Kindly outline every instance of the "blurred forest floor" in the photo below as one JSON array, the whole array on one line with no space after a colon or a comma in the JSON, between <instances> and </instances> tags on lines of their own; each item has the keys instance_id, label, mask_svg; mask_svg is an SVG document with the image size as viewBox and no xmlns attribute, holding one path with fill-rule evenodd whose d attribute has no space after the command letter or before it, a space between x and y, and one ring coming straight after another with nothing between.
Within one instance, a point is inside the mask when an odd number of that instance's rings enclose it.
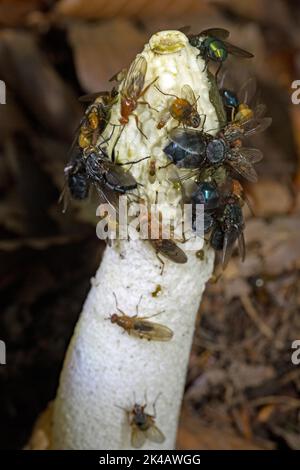
<instances>
[{"instance_id":1,"label":"blurred forest floor","mask_svg":"<svg viewBox=\"0 0 300 470\"><path fill-rule=\"evenodd\" d=\"M0 337L7 345L7 366L0 366L0 446L4 449L23 447L29 437L34 420L55 394L64 355L93 274L99 264L104 246L95 236L95 217L92 208L72 205L64 216L57 202L63 185L63 169L71 142L83 110L78 101L79 95L105 89L111 76L131 61L153 32L190 24L195 32L208 27L221 26L231 31L231 42L254 53L256 58L250 63L236 59L227 61L238 88L248 76L256 76L261 98L273 119L273 125L264 135L253 138L250 145L263 149L265 159L258 165L259 183L246 188L256 216L248 215L246 230L247 258L243 264L235 256L222 276L217 270L204 295L192 351L177 448L192 449L300 448L300 367L291 363L292 342L300 337L300 287L299 283L300 253L299 233L300 229L300 107L291 103L291 82L300 78L300 5L298 1L264 0L169 1L119 0L102 1L64 0L57 2L46 0L0 0L0 78L7 84L7 104L0 106Z\"/></svg>"}]
</instances>

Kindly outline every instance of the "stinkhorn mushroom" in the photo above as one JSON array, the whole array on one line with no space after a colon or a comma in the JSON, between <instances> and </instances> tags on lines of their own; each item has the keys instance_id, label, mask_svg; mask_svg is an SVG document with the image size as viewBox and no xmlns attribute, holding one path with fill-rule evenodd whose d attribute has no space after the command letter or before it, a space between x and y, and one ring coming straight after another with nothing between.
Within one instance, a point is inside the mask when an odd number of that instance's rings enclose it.
<instances>
[{"instance_id":1,"label":"stinkhorn mushroom","mask_svg":"<svg viewBox=\"0 0 300 470\"><path fill-rule=\"evenodd\" d=\"M165 438L158 443L146 438L143 449L173 449L175 445L177 426L183 393L196 316L205 286L213 271L214 253L203 240L195 246L191 245L186 250L184 242L179 246L187 253L187 263L179 264L160 255L164 263L163 273L154 248L145 240L129 238L107 247L85 303L66 356L54 407L52 449L132 449L130 414L136 404L148 404L144 412L153 416L153 421ZM145 87L152 82L127 122L121 120L122 132L113 132L109 146L110 150L114 145L114 156L122 164L146 158L129 168L148 202L154 203L158 191L165 204L165 212L169 211L169 193L174 190L174 181L150 174L150 160L158 168L166 167L167 159L163 151L169 141L168 133L179 124L172 118L158 129L159 117L172 98L167 94L180 97L183 85L190 85L197 99L196 105L199 115L204 117L204 131L211 133L218 132L221 111L218 107L218 97L214 99L213 85L204 62L197 49L191 46L186 36L178 31L165 31L154 34L140 55L146 60ZM174 333L169 341L149 341L137 335L128 334L110 320L111 315L118 312L117 307L129 316L135 316L138 303L140 316L145 318L157 314L154 321L167 327ZM110 124L119 125L123 81L119 88L119 98L111 108ZM112 128L108 125L101 139L108 138ZM174 201L181 198L175 191ZM153 411L153 403L159 394L158 400ZM201 249L202 257L196 256Z\"/></svg>"}]
</instances>

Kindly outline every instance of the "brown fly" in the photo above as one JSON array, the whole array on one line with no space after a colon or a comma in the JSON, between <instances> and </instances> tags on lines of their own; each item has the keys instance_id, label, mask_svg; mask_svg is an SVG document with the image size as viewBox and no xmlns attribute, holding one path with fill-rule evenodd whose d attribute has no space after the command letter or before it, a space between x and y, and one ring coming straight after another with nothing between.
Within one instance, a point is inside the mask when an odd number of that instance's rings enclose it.
<instances>
[{"instance_id":1,"label":"brown fly","mask_svg":"<svg viewBox=\"0 0 300 470\"><path fill-rule=\"evenodd\" d=\"M117 90L114 88L110 91L97 92L92 94L81 96L80 101L85 103L92 102L88 107L80 123L77 135L77 143L80 149L86 149L87 147L96 145L99 137L106 127L109 120L110 110L116 99L118 94Z\"/></svg>"},{"instance_id":2,"label":"brown fly","mask_svg":"<svg viewBox=\"0 0 300 470\"><path fill-rule=\"evenodd\" d=\"M140 229L143 235L143 238L147 239L154 249L156 253L156 255L162 266L161 271L161 275L163 272L165 263L164 262L159 255L161 255L174 262L179 264L183 264L187 262L187 256L185 253L176 243L172 228L171 226L168 233L161 222L162 216L160 212L156 215L152 214L150 209L143 211L140 215Z\"/></svg>"},{"instance_id":3,"label":"brown fly","mask_svg":"<svg viewBox=\"0 0 300 470\"><path fill-rule=\"evenodd\" d=\"M162 113L159 123L157 124L157 128L160 129L165 126L167 122L171 117L176 120L181 124L195 128L199 127L201 122L200 116L197 110L197 100L194 93L192 89L189 85L184 85L181 90L181 96L179 97L175 95L163 92L157 86L156 88L163 94L174 98L171 103L169 107Z\"/></svg>"},{"instance_id":4,"label":"brown fly","mask_svg":"<svg viewBox=\"0 0 300 470\"><path fill-rule=\"evenodd\" d=\"M146 403L142 405L137 403L135 403L132 409L126 411L129 421L131 428L131 443L132 447L136 448L140 448L143 446L147 439L152 442L160 444L165 441L165 437L156 424L156 410L155 406L158 396L153 404L153 414L146 413L145 410L147 406Z\"/></svg>"},{"instance_id":5,"label":"brown fly","mask_svg":"<svg viewBox=\"0 0 300 470\"><path fill-rule=\"evenodd\" d=\"M139 317L139 303L136 307L136 314L133 316L129 316L126 314L118 307L117 300L115 293L114 294L116 303L116 307L120 315L117 313L113 313L109 318L112 324L116 324L129 334L143 339L158 341L169 341L173 336L172 330L165 326L160 324L149 321L149 319L160 314L161 312L155 314L148 317Z\"/></svg>"},{"instance_id":6,"label":"brown fly","mask_svg":"<svg viewBox=\"0 0 300 470\"><path fill-rule=\"evenodd\" d=\"M121 95L121 107L120 112L121 116L119 120L120 124L125 125L129 122L130 115L133 115L136 122L137 127L144 137L147 138L139 126L139 118L134 112L138 105L141 104L151 107L148 102L140 100L145 94L150 87L157 79L157 77L145 87L144 87L147 68L147 61L141 54L132 64L126 76L124 84L120 93Z\"/></svg>"}]
</instances>

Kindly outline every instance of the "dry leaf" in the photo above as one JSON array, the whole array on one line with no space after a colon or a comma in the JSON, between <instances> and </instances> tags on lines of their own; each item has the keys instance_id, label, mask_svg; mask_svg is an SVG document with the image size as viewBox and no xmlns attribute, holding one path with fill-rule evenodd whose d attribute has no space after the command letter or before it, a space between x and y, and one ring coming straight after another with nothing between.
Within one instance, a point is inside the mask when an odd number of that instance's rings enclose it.
<instances>
[{"instance_id":1,"label":"dry leaf","mask_svg":"<svg viewBox=\"0 0 300 470\"><path fill-rule=\"evenodd\" d=\"M213 390L220 386L224 386L227 378L227 373L225 370L216 368L210 368L206 370L197 378L194 381L187 391L186 394L187 398L192 401L200 401L206 396Z\"/></svg>"},{"instance_id":2,"label":"dry leaf","mask_svg":"<svg viewBox=\"0 0 300 470\"><path fill-rule=\"evenodd\" d=\"M0 25L11 26L23 25L27 15L31 12L42 6L44 0L0 0Z\"/></svg>"},{"instance_id":3,"label":"dry leaf","mask_svg":"<svg viewBox=\"0 0 300 470\"><path fill-rule=\"evenodd\" d=\"M275 371L273 367L269 366L253 365L233 360L230 365L228 369L228 374L236 389L240 391L245 389L249 387L257 387L261 385L266 381L271 379L275 377Z\"/></svg>"},{"instance_id":4,"label":"dry leaf","mask_svg":"<svg viewBox=\"0 0 300 470\"><path fill-rule=\"evenodd\" d=\"M203 425L202 421L193 414L184 408L181 415L178 432L177 441L177 449L180 450L258 450L271 449L275 446L270 442L264 442L261 446L238 436L231 428L221 428L213 425L209 426Z\"/></svg>"},{"instance_id":5,"label":"dry leaf","mask_svg":"<svg viewBox=\"0 0 300 470\"><path fill-rule=\"evenodd\" d=\"M292 432L279 427L280 426L272 426L272 431L277 435L284 439L290 448L294 450L300 450L300 429L298 429L298 432Z\"/></svg>"},{"instance_id":6,"label":"dry leaf","mask_svg":"<svg viewBox=\"0 0 300 470\"><path fill-rule=\"evenodd\" d=\"M214 0L214 4L219 5L230 11L236 15L249 19L256 20L257 22L261 22L279 26L281 28L285 27L287 30L290 26L291 18L288 8L282 0L278 0L275 2L271 0L252 0L251 2L236 0Z\"/></svg>"},{"instance_id":7,"label":"dry leaf","mask_svg":"<svg viewBox=\"0 0 300 470\"><path fill-rule=\"evenodd\" d=\"M273 180L260 179L256 184L251 187L251 195L254 201L255 215L267 217L281 214L285 214L291 209L292 205L292 197L290 192L287 187L277 181Z\"/></svg>"},{"instance_id":8,"label":"dry leaf","mask_svg":"<svg viewBox=\"0 0 300 470\"><path fill-rule=\"evenodd\" d=\"M274 404L270 404L262 407L259 411L257 416L257 420L262 423L266 423L269 420L275 409L275 408Z\"/></svg>"},{"instance_id":9,"label":"dry leaf","mask_svg":"<svg viewBox=\"0 0 300 470\"><path fill-rule=\"evenodd\" d=\"M227 301L229 301L234 298L238 298L242 295L249 295L251 292L251 288L249 285L239 274L236 278L232 280L225 283L225 296Z\"/></svg>"}]
</instances>

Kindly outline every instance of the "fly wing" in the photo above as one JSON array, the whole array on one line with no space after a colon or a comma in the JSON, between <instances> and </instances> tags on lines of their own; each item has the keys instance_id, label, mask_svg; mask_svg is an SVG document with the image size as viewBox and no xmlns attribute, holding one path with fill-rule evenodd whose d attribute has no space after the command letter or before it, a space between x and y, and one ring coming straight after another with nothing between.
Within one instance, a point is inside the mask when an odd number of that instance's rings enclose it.
<instances>
[{"instance_id":1,"label":"fly wing","mask_svg":"<svg viewBox=\"0 0 300 470\"><path fill-rule=\"evenodd\" d=\"M59 203L63 203L63 207L62 212L64 213L66 212L70 196L70 191L68 183L68 180L71 174L79 169L81 164L81 153L80 149L76 146L77 140L77 134L74 139L70 151L69 149L70 158L68 162L64 168L64 172L65 180L63 188L58 201Z\"/></svg>"},{"instance_id":2,"label":"fly wing","mask_svg":"<svg viewBox=\"0 0 300 470\"><path fill-rule=\"evenodd\" d=\"M237 152L243 155L244 159L245 158L252 163L256 163L262 160L263 158L263 154L260 150L255 148L242 147L236 149Z\"/></svg>"},{"instance_id":3,"label":"fly wing","mask_svg":"<svg viewBox=\"0 0 300 470\"><path fill-rule=\"evenodd\" d=\"M161 432L157 426L153 424L153 425L148 428L147 431L145 431L147 438L151 441L159 444L164 442L165 441L165 437L163 433Z\"/></svg>"},{"instance_id":4,"label":"fly wing","mask_svg":"<svg viewBox=\"0 0 300 470\"><path fill-rule=\"evenodd\" d=\"M102 165L106 171L106 175L105 178L110 187L116 191L122 193L131 190L136 189L137 183L135 179L129 171L124 171L123 167L112 162L108 161L102 161Z\"/></svg>"},{"instance_id":5,"label":"fly wing","mask_svg":"<svg viewBox=\"0 0 300 470\"><path fill-rule=\"evenodd\" d=\"M174 262L179 264L183 264L187 262L187 257L184 251L179 247L177 245L173 240L169 239L164 239L160 240L159 252L167 258Z\"/></svg>"},{"instance_id":6,"label":"fly wing","mask_svg":"<svg viewBox=\"0 0 300 470\"><path fill-rule=\"evenodd\" d=\"M182 169L180 175L176 176L173 177L172 181L176 183L178 182L182 183L198 175L199 175L199 168L196 169L188 170L186 170Z\"/></svg>"},{"instance_id":7,"label":"fly wing","mask_svg":"<svg viewBox=\"0 0 300 470\"><path fill-rule=\"evenodd\" d=\"M145 431L141 431L137 425L132 424L131 439L131 443L132 447L137 448L137 449L142 447L144 444L146 440L146 435Z\"/></svg>"},{"instance_id":8,"label":"fly wing","mask_svg":"<svg viewBox=\"0 0 300 470\"><path fill-rule=\"evenodd\" d=\"M118 215L119 211L119 193L116 192L110 189L106 186L103 184L98 183L100 182L94 182L94 186L97 191L98 195L100 199L100 203L105 203L109 204L110 207L115 210Z\"/></svg>"},{"instance_id":9,"label":"fly wing","mask_svg":"<svg viewBox=\"0 0 300 470\"><path fill-rule=\"evenodd\" d=\"M266 117L261 119L254 117L255 118L251 118L243 123L244 132L244 136L249 136L262 132L268 128L271 124L272 122L272 118L270 117Z\"/></svg>"},{"instance_id":10,"label":"fly wing","mask_svg":"<svg viewBox=\"0 0 300 470\"><path fill-rule=\"evenodd\" d=\"M231 81L229 77L229 73L228 69L223 68L225 69L219 72L218 78L219 77L218 83L218 87L221 91L224 88L228 88L230 87L226 85L228 81Z\"/></svg>"},{"instance_id":11,"label":"fly wing","mask_svg":"<svg viewBox=\"0 0 300 470\"><path fill-rule=\"evenodd\" d=\"M223 40L229 37L230 34L228 30L221 28L211 28L201 31L200 35L203 36L209 36L218 38Z\"/></svg>"},{"instance_id":12,"label":"fly wing","mask_svg":"<svg viewBox=\"0 0 300 470\"><path fill-rule=\"evenodd\" d=\"M138 56L131 66L126 77L122 92L124 95L133 99L136 100L138 99L143 89L145 81L145 77L147 69L147 63L146 59L142 56Z\"/></svg>"},{"instance_id":13,"label":"fly wing","mask_svg":"<svg viewBox=\"0 0 300 470\"><path fill-rule=\"evenodd\" d=\"M193 90L189 85L185 84L183 86L181 90L181 97L186 100L193 106L196 104L196 100L197 101Z\"/></svg>"},{"instance_id":14,"label":"fly wing","mask_svg":"<svg viewBox=\"0 0 300 470\"><path fill-rule=\"evenodd\" d=\"M82 122L77 126L77 127L75 131L75 135L73 139L72 143L68 151L68 157L70 161L69 163L73 161L74 159L77 160L79 155L80 155L81 151L78 145L78 140L80 129Z\"/></svg>"},{"instance_id":15,"label":"fly wing","mask_svg":"<svg viewBox=\"0 0 300 470\"><path fill-rule=\"evenodd\" d=\"M94 102L95 100L96 99L100 97L110 97L110 92L106 91L99 91L101 92L97 92L89 94L84 95L79 98L79 101L82 102Z\"/></svg>"},{"instance_id":16,"label":"fly wing","mask_svg":"<svg viewBox=\"0 0 300 470\"><path fill-rule=\"evenodd\" d=\"M181 32L185 34L188 34L190 32L191 28L189 25L185 25L185 26L179 28L178 30Z\"/></svg>"},{"instance_id":17,"label":"fly wing","mask_svg":"<svg viewBox=\"0 0 300 470\"><path fill-rule=\"evenodd\" d=\"M265 104L261 103L257 103L254 107L254 114L255 118L259 119L260 118L264 117L265 113L266 113L266 109L267 109Z\"/></svg>"},{"instance_id":18,"label":"fly wing","mask_svg":"<svg viewBox=\"0 0 300 470\"><path fill-rule=\"evenodd\" d=\"M137 318L134 323L134 330L131 332L137 336L150 340L163 341L170 341L173 336L172 330L165 326L158 323L151 322L151 321L140 318L140 319Z\"/></svg>"},{"instance_id":19,"label":"fly wing","mask_svg":"<svg viewBox=\"0 0 300 470\"><path fill-rule=\"evenodd\" d=\"M74 136L72 143L68 152L69 159L73 157L71 156L75 153L74 152L78 151L78 140L80 133L81 127L82 127L86 120L86 112L82 118L81 118L79 123L76 127L75 129Z\"/></svg>"},{"instance_id":20,"label":"fly wing","mask_svg":"<svg viewBox=\"0 0 300 470\"><path fill-rule=\"evenodd\" d=\"M244 83L241 87L238 94L239 99L240 103L244 103L249 105L253 99L256 93L257 86L256 85L256 81L254 77L250 77Z\"/></svg>"},{"instance_id":21,"label":"fly wing","mask_svg":"<svg viewBox=\"0 0 300 470\"><path fill-rule=\"evenodd\" d=\"M227 163L231 165L234 169L238 173L252 183L257 181L257 174L252 164L256 162L261 160L262 156L261 152L257 149L253 149L237 148L238 149L233 149L228 158Z\"/></svg>"},{"instance_id":22,"label":"fly wing","mask_svg":"<svg viewBox=\"0 0 300 470\"><path fill-rule=\"evenodd\" d=\"M67 182L65 182L63 186L63 188L61 192L58 200L58 204L62 204L62 212L63 214L66 213L68 207L69 199L70 198L68 189Z\"/></svg>"},{"instance_id":23,"label":"fly wing","mask_svg":"<svg viewBox=\"0 0 300 470\"><path fill-rule=\"evenodd\" d=\"M246 58L253 58L254 56L253 54L249 52L230 43L226 41L224 41L224 43L228 52L236 56Z\"/></svg>"},{"instance_id":24,"label":"fly wing","mask_svg":"<svg viewBox=\"0 0 300 470\"><path fill-rule=\"evenodd\" d=\"M204 134L201 130L177 128L171 130L169 136L172 142L176 143L182 149L187 151L192 154L202 154L205 150L205 145Z\"/></svg>"},{"instance_id":25,"label":"fly wing","mask_svg":"<svg viewBox=\"0 0 300 470\"><path fill-rule=\"evenodd\" d=\"M120 70L109 79L109 82L115 81L119 83L122 82L126 75L128 69L124 68Z\"/></svg>"},{"instance_id":26,"label":"fly wing","mask_svg":"<svg viewBox=\"0 0 300 470\"><path fill-rule=\"evenodd\" d=\"M224 270L227 266L232 254L235 244L236 241L239 235L237 229L233 227L231 230L225 232L222 256L222 266Z\"/></svg>"}]
</instances>

